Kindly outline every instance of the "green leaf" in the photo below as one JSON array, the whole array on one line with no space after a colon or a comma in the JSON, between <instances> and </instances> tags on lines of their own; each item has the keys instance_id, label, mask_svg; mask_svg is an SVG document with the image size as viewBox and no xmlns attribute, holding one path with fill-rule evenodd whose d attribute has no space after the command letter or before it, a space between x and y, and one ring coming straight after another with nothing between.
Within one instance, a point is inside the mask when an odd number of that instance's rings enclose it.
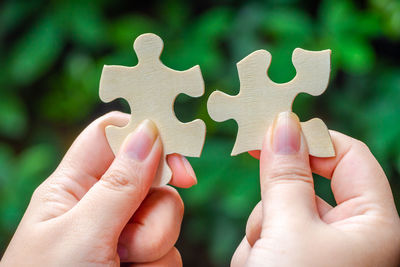
<instances>
[{"instance_id":1,"label":"green leaf","mask_svg":"<svg viewBox=\"0 0 400 267\"><path fill-rule=\"evenodd\" d=\"M93 1L66 1L57 7L57 16L58 22L64 29L73 43L94 49L98 49L102 47L102 44L106 42L106 24L100 9L101 4Z\"/></svg>"},{"instance_id":2,"label":"green leaf","mask_svg":"<svg viewBox=\"0 0 400 267\"><path fill-rule=\"evenodd\" d=\"M10 77L16 84L27 84L32 82L49 70L49 69L57 58L63 47L63 42L60 28L59 28L53 15L45 15L31 28L27 34L22 36L18 41L14 49L12 50L10 62Z\"/></svg>"},{"instance_id":3,"label":"green leaf","mask_svg":"<svg viewBox=\"0 0 400 267\"><path fill-rule=\"evenodd\" d=\"M235 225L232 220L224 216L219 216L212 227L211 240L211 244L209 244L209 252L218 266L226 266L226 262L230 262L228 261L226 255L233 255L235 248L239 245L239 241L242 237L236 229Z\"/></svg>"},{"instance_id":4,"label":"green leaf","mask_svg":"<svg viewBox=\"0 0 400 267\"><path fill-rule=\"evenodd\" d=\"M358 23L357 19L359 18L358 14L355 9L354 5L351 1L345 0L327 0L322 3L319 11L319 15L322 22L321 25L322 26L320 30L328 34L332 34L336 37L339 37L343 35L358 35L358 31L354 31L357 27Z\"/></svg>"},{"instance_id":5,"label":"green leaf","mask_svg":"<svg viewBox=\"0 0 400 267\"><path fill-rule=\"evenodd\" d=\"M118 47L118 49L129 50L133 58L134 56L133 43L136 37L144 33L151 32L157 33L159 31L159 27L156 24L151 18L138 14L134 14L132 15L119 17L109 25L108 30L109 39L111 43ZM163 38L163 36L160 37Z\"/></svg>"},{"instance_id":6,"label":"green leaf","mask_svg":"<svg viewBox=\"0 0 400 267\"><path fill-rule=\"evenodd\" d=\"M29 185L22 185L29 181L37 185L49 175L52 167L54 166L55 160L54 156L56 153L54 147L46 144L38 144L27 149L20 155L17 164L17 170L16 175L18 178L22 187L26 187Z\"/></svg>"},{"instance_id":7,"label":"green leaf","mask_svg":"<svg viewBox=\"0 0 400 267\"><path fill-rule=\"evenodd\" d=\"M189 29L180 41L174 44L166 43L165 51L163 55L164 62L175 69L182 70L192 67L194 65L199 64L202 69L209 70L203 74L206 78L209 72L213 75L218 75L222 68L223 60L218 46L220 41L229 29L228 25L232 15L230 10L225 8L218 8L205 13L193 24L187 26Z\"/></svg>"},{"instance_id":8,"label":"green leaf","mask_svg":"<svg viewBox=\"0 0 400 267\"><path fill-rule=\"evenodd\" d=\"M306 41L311 40L313 36L312 27L312 23L309 17L304 13L299 10L284 8L286 9L280 9L270 10L266 15L263 22L263 29L274 38L278 38L277 42L283 42L283 40L281 39L288 39L284 41L285 42L291 42L293 46L297 47L302 45Z\"/></svg>"},{"instance_id":9,"label":"green leaf","mask_svg":"<svg viewBox=\"0 0 400 267\"><path fill-rule=\"evenodd\" d=\"M15 177L13 175L15 170L14 166L14 162L13 159L14 155L10 147L6 144L0 143L0 188L4 188L9 180L11 180Z\"/></svg>"},{"instance_id":10,"label":"green leaf","mask_svg":"<svg viewBox=\"0 0 400 267\"><path fill-rule=\"evenodd\" d=\"M18 26L29 16L33 13L37 12L38 9L40 9L43 1L16 1L10 0L4 2L0 7L0 40L6 34L13 30L14 28Z\"/></svg>"},{"instance_id":11,"label":"green leaf","mask_svg":"<svg viewBox=\"0 0 400 267\"><path fill-rule=\"evenodd\" d=\"M363 74L369 72L374 67L375 61L375 55L371 45L367 42L361 39L348 37L339 40L338 47L339 51L334 51L340 53L341 60L344 70L354 74Z\"/></svg>"},{"instance_id":12,"label":"green leaf","mask_svg":"<svg viewBox=\"0 0 400 267\"><path fill-rule=\"evenodd\" d=\"M68 123L76 121L85 117L90 111L96 103L99 103L98 92L98 84L101 73L101 66L95 64L90 57L79 53L71 53L68 58L64 67L64 76L54 76L50 84L50 90L42 96L39 103L40 111L45 117L53 121Z\"/></svg>"},{"instance_id":13,"label":"green leaf","mask_svg":"<svg viewBox=\"0 0 400 267\"><path fill-rule=\"evenodd\" d=\"M161 2L160 1L160 5L156 7L157 11L163 19L163 21L167 23L169 28L180 30L182 29L182 24L183 26L189 17L190 20L191 13L188 6L189 2L182 0L165 0Z\"/></svg>"},{"instance_id":14,"label":"green leaf","mask_svg":"<svg viewBox=\"0 0 400 267\"><path fill-rule=\"evenodd\" d=\"M9 138L16 139L20 137L25 133L27 126L27 113L23 102L16 96L7 94L1 96L0 105L0 135L4 136Z\"/></svg>"},{"instance_id":15,"label":"green leaf","mask_svg":"<svg viewBox=\"0 0 400 267\"><path fill-rule=\"evenodd\" d=\"M47 178L55 164L54 148L50 146L42 144L40 144L30 147L23 151L13 166L14 170L14 174L12 177L8 177L7 186L3 190L2 194L5 200L0 207L1 214L3 215L0 220L2 227L7 229L7 231L13 231L21 218L35 188L46 178Z\"/></svg>"}]
</instances>

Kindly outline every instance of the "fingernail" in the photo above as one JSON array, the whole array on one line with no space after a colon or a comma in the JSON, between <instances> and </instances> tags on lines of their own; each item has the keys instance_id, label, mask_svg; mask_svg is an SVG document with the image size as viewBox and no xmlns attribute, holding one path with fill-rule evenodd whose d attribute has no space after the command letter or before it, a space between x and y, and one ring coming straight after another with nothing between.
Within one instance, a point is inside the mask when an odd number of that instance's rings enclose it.
<instances>
[{"instance_id":1,"label":"fingernail","mask_svg":"<svg viewBox=\"0 0 400 267\"><path fill-rule=\"evenodd\" d=\"M128 252L127 248L123 245L122 244L118 244L117 248L117 252L120 258L120 260L124 260L128 259Z\"/></svg>"},{"instance_id":2,"label":"fingernail","mask_svg":"<svg viewBox=\"0 0 400 267\"><path fill-rule=\"evenodd\" d=\"M181 161L182 161L185 167L187 173L194 179L195 183L196 185L197 183L197 178L193 169L190 163L186 158L187 157L181 156L179 157L181 157Z\"/></svg>"},{"instance_id":3,"label":"fingernail","mask_svg":"<svg viewBox=\"0 0 400 267\"><path fill-rule=\"evenodd\" d=\"M301 137L301 130L299 120L297 116L292 112L281 112L276 119L273 126L272 143L273 151L277 154L283 154L285 155L298 153L300 149Z\"/></svg>"},{"instance_id":4,"label":"fingernail","mask_svg":"<svg viewBox=\"0 0 400 267\"><path fill-rule=\"evenodd\" d=\"M153 122L147 119L146 118L128 137L128 139L124 145L123 152L125 154L137 161L142 161L146 159L150 152L158 135L158 131L157 128Z\"/></svg>"}]
</instances>

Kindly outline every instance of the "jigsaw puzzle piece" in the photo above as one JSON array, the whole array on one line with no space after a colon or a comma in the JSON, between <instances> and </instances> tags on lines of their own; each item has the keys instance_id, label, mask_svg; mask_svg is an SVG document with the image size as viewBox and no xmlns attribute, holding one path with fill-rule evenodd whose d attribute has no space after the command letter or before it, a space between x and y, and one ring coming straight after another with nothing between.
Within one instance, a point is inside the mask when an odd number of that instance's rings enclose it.
<instances>
[{"instance_id":1,"label":"jigsaw puzzle piece","mask_svg":"<svg viewBox=\"0 0 400 267\"><path fill-rule=\"evenodd\" d=\"M157 62L162 64L159 58L164 46L163 41L160 37L155 34L151 33L146 33L137 37L134 42L133 47L139 61L138 65L141 64L152 65Z\"/></svg>"},{"instance_id":2,"label":"jigsaw puzzle piece","mask_svg":"<svg viewBox=\"0 0 400 267\"><path fill-rule=\"evenodd\" d=\"M204 93L205 87L204 82L201 71L198 65L184 71L172 71L176 72L176 79L174 79L174 83L172 87L175 89L175 94L178 95L182 93L192 97L201 97Z\"/></svg>"},{"instance_id":3,"label":"jigsaw puzzle piece","mask_svg":"<svg viewBox=\"0 0 400 267\"><path fill-rule=\"evenodd\" d=\"M237 96L232 96L224 93L220 91L214 91L209 97L207 103L207 107L209 115L214 121L221 122L231 119L241 117L237 115L242 111L237 108L238 106ZM225 112L221 112L222 109Z\"/></svg>"},{"instance_id":4,"label":"jigsaw puzzle piece","mask_svg":"<svg viewBox=\"0 0 400 267\"><path fill-rule=\"evenodd\" d=\"M211 118L218 122L234 119L238 125L238 131L235 143L231 155L236 155L254 149L260 145L253 142L262 130L264 133L269 123L261 120L268 120L272 115L264 113L265 107L269 103L260 102L255 100L268 97L268 91L262 92L257 88L265 88L268 84L268 78L266 74L268 68L271 62L271 54L265 50L257 50L246 57L237 63L237 67L241 86L239 93L234 96L226 94L220 91L216 91L211 94L208 100L207 105L208 112ZM250 118L257 114L263 114L263 117L259 116L257 118L258 124L255 126Z\"/></svg>"},{"instance_id":5,"label":"jigsaw puzzle piece","mask_svg":"<svg viewBox=\"0 0 400 267\"><path fill-rule=\"evenodd\" d=\"M179 138L168 138L165 142L165 147L169 148L169 147L174 149L172 151L166 150L166 154L176 153L191 157L199 157L201 154L202 148L204 144L206 127L205 123L201 119L196 119L196 120L186 123L181 122L174 124L170 132L175 135L179 135Z\"/></svg>"},{"instance_id":6,"label":"jigsaw puzzle piece","mask_svg":"<svg viewBox=\"0 0 400 267\"><path fill-rule=\"evenodd\" d=\"M270 116L259 116L258 124L254 124L251 120L247 119L252 116L256 111L257 107L251 103L245 104L240 101L252 100L249 98L243 98L226 94L220 91L215 91L209 97L207 105L208 113L212 119L218 122L222 122L233 118L237 122L238 130L236 140L231 155L233 156L248 151L258 149L260 144L254 142L259 138L260 131L265 133L269 123L261 120L268 120Z\"/></svg>"},{"instance_id":7,"label":"jigsaw puzzle piece","mask_svg":"<svg viewBox=\"0 0 400 267\"><path fill-rule=\"evenodd\" d=\"M150 119L156 124L163 144L163 153L153 186L168 184L172 173L165 159L168 154L177 153L187 156L200 156L205 137L205 123L199 119L188 123L182 123L176 118L173 107L177 95L183 93L193 97L198 97L204 94L204 83L199 65L184 71L177 71L169 68L163 64L159 58L163 48L163 40L155 34L147 33L139 36L135 41L133 46L139 62L135 67L113 66L104 66L100 82L100 98L105 102L109 102L119 98L124 98L128 103L131 109L131 117L129 123L124 127L110 126L106 128L106 136L115 155L128 134L132 132L144 119Z\"/></svg>"},{"instance_id":8,"label":"jigsaw puzzle piece","mask_svg":"<svg viewBox=\"0 0 400 267\"><path fill-rule=\"evenodd\" d=\"M125 89L131 85L132 79L131 75L132 71L135 67L130 67L111 65L105 65L103 68L100 80L99 91L99 96L102 101L107 103L119 98L129 99L130 93Z\"/></svg>"},{"instance_id":9,"label":"jigsaw puzzle piece","mask_svg":"<svg viewBox=\"0 0 400 267\"><path fill-rule=\"evenodd\" d=\"M293 80L287 83L281 84L281 86L288 86L288 89L295 92L297 94L303 92L315 96L321 95L326 89L328 85L330 74L330 62L331 50L314 51L310 51L299 48L296 48L293 52L292 57L292 61L294 66L296 70L296 75Z\"/></svg>"},{"instance_id":10,"label":"jigsaw puzzle piece","mask_svg":"<svg viewBox=\"0 0 400 267\"><path fill-rule=\"evenodd\" d=\"M107 139L109 142L110 146L115 154L117 154L126 136L132 132L136 127L129 125L122 128L114 126L107 126L105 130ZM166 155L163 150L163 155L160 159L159 164L152 186L157 186L167 184L172 176L172 172L169 167L166 160Z\"/></svg>"},{"instance_id":11,"label":"jigsaw puzzle piece","mask_svg":"<svg viewBox=\"0 0 400 267\"><path fill-rule=\"evenodd\" d=\"M303 92L316 96L322 94L325 90L329 81L330 65L330 50L316 51L309 51L297 48L292 55L293 64L297 72L295 78L286 83L279 84L272 81L267 74L271 61L271 54L265 50L257 50L240 61L237 65L240 84L240 90L237 95L232 96L216 90L210 95L207 106L210 117L214 120L219 122L234 118L238 125L237 137L231 155L236 155L248 151L261 149L264 135L276 116L281 112L292 110L292 104L298 93ZM329 133L324 123L319 118L303 123L305 129L304 133L309 141L311 154L320 157L329 157L335 155ZM319 134L313 131L321 131Z\"/></svg>"},{"instance_id":12,"label":"jigsaw puzzle piece","mask_svg":"<svg viewBox=\"0 0 400 267\"><path fill-rule=\"evenodd\" d=\"M257 50L244 58L240 61L237 64L238 73L241 86L244 84L247 89L255 88L258 86L266 86L266 82L270 81L268 75L267 77L267 72L269 67L271 63L272 57L268 51L264 50Z\"/></svg>"},{"instance_id":13,"label":"jigsaw puzzle piece","mask_svg":"<svg viewBox=\"0 0 400 267\"><path fill-rule=\"evenodd\" d=\"M111 125L107 126L105 130L106 137L112 150L115 155L117 154L125 139L127 135L134 131L137 125L133 125L131 121L129 124L123 127L119 127ZM157 186L167 184L172 176L172 172L167 164L165 151L163 151L163 155L160 159L159 164L155 178L153 182L153 186Z\"/></svg>"},{"instance_id":14,"label":"jigsaw puzzle piece","mask_svg":"<svg viewBox=\"0 0 400 267\"><path fill-rule=\"evenodd\" d=\"M329 131L326 125L321 119L317 118L312 119L301 123L302 130L307 143L310 155L320 157L330 157L335 156L335 152Z\"/></svg>"},{"instance_id":15,"label":"jigsaw puzzle piece","mask_svg":"<svg viewBox=\"0 0 400 267\"><path fill-rule=\"evenodd\" d=\"M131 132L130 129L129 124L126 126L121 128L113 125L110 125L105 128L105 131L106 137L112 150L116 156L126 136Z\"/></svg>"}]
</instances>

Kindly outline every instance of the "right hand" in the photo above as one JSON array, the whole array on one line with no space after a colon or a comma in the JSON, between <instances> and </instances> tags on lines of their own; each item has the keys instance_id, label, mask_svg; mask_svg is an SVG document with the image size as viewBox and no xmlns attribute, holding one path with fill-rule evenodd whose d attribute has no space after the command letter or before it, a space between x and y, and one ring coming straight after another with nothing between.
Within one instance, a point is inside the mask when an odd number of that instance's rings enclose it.
<instances>
[{"instance_id":1,"label":"right hand","mask_svg":"<svg viewBox=\"0 0 400 267\"><path fill-rule=\"evenodd\" d=\"M262 201L255 207L248 220L245 237L235 252L231 263L233 267L244 266L397 266L400 262L400 222L388 181L382 169L366 145L361 142L337 132L331 131L332 138L337 154L334 158L321 158L309 157L308 149L297 117L292 113L287 112L280 114L274 125L267 133L261 153L260 163L261 195ZM338 206L333 207L315 195L312 172L331 179L331 187ZM251 155L258 157L258 152L252 152Z\"/></svg>"}]
</instances>

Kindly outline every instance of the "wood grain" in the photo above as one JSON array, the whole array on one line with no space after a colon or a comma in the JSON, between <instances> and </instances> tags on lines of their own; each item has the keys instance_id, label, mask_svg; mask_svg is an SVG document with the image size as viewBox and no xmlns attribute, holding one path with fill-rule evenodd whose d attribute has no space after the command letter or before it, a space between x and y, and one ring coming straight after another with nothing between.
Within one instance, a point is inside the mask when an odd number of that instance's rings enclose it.
<instances>
[{"instance_id":1,"label":"wood grain","mask_svg":"<svg viewBox=\"0 0 400 267\"><path fill-rule=\"evenodd\" d=\"M176 71L165 66L159 58L163 48L163 41L155 34L147 33L139 36L134 43L134 49L138 58L138 63L135 67L115 66L104 66L101 77L99 93L102 101L109 102L121 97L127 100L131 109L132 116L128 125L122 128L114 126L106 126L106 135L113 152L117 153L126 136L131 132L145 119L149 119L157 125L163 144L164 153L153 186L167 185L171 178L171 171L166 162L166 155L176 153L186 156L196 157L200 156L205 138L206 127L203 121L198 119L188 123L182 123L176 118L173 107L177 95L183 93L193 97L198 97L204 94L204 83L199 65L185 71Z\"/></svg>"},{"instance_id":2,"label":"wood grain","mask_svg":"<svg viewBox=\"0 0 400 267\"><path fill-rule=\"evenodd\" d=\"M304 92L316 96L321 94L325 91L329 81L330 71L330 50L316 51L309 51L298 48L293 51L292 61L297 73L292 81L280 84L273 82L267 75L268 69L271 63L271 54L265 50L259 50L252 53L237 64L240 83L240 91L238 95L232 96L219 91L213 92L208 99L207 108L212 119L219 122L231 119L237 120L238 128L238 134L233 148L232 155L236 155L243 152L261 149L263 138L269 126L280 112L292 110L292 104L295 98L299 93ZM321 119L314 119L301 123L309 148L310 155L319 157L333 157L335 153L328 129Z\"/></svg>"}]
</instances>

